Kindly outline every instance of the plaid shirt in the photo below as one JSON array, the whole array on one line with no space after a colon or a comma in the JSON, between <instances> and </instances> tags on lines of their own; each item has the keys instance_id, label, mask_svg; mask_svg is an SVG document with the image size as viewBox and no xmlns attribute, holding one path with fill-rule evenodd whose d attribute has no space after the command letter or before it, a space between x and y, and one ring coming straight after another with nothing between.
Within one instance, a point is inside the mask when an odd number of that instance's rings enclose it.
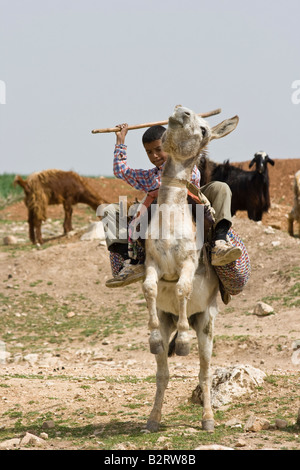
<instances>
[{"instance_id":1,"label":"plaid shirt","mask_svg":"<svg viewBox=\"0 0 300 470\"><path fill-rule=\"evenodd\" d=\"M113 168L113 172L116 177L125 181L131 186L138 190L146 192L150 192L158 189L160 185L162 172L165 164L160 167L155 167L148 170L130 168L127 164L127 155L126 151L127 147L125 144L115 145ZM191 178L192 183L199 188L200 186L200 173L195 164Z\"/></svg>"}]
</instances>

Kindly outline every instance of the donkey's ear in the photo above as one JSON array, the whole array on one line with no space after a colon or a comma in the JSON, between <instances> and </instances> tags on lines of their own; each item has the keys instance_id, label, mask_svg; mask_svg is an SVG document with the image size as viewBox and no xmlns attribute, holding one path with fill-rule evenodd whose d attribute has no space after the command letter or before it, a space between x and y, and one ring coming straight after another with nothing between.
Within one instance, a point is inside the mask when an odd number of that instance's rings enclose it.
<instances>
[{"instance_id":1,"label":"donkey's ear","mask_svg":"<svg viewBox=\"0 0 300 470\"><path fill-rule=\"evenodd\" d=\"M236 128L239 121L239 117L238 116L234 116L234 117L225 120L220 123L212 128L211 131L212 133L211 140L216 139L222 138L230 133Z\"/></svg>"}]
</instances>

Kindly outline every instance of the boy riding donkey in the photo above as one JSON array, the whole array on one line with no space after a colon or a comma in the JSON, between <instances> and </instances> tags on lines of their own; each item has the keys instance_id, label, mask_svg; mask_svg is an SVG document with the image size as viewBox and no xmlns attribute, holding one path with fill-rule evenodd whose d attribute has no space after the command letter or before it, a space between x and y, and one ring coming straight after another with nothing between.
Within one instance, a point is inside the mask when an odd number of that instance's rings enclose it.
<instances>
[{"instance_id":1,"label":"boy riding donkey","mask_svg":"<svg viewBox=\"0 0 300 470\"><path fill-rule=\"evenodd\" d=\"M125 181L135 189L145 192L147 196L143 202L146 207L155 201L160 186L163 169L168 156L163 150L161 138L166 129L162 126L158 125L149 128L142 136L143 145L150 161L155 166L148 170L130 168L127 163L127 148L125 141L128 130L128 124L123 124L116 126L120 129L116 134L116 143L114 153L113 170L116 177ZM214 212L214 216L212 232L213 236L211 246L211 263L215 268L218 275L218 269L222 270L231 265L242 256L244 246L240 243L232 243L229 236L231 229L231 190L226 183L216 181L208 183L200 188L200 181L201 176L199 170L195 164L191 177L190 186L198 192L199 188L202 194L209 202ZM130 238L130 227L119 224L119 214L120 208L119 204L111 204L103 210L107 223L104 227L106 238L107 247L110 253L110 258L113 277L106 282L106 286L112 288L125 286L144 279L145 274L143 250L135 249L135 255L132 254L132 242ZM223 302L227 304L231 297L220 281L220 290Z\"/></svg>"}]
</instances>

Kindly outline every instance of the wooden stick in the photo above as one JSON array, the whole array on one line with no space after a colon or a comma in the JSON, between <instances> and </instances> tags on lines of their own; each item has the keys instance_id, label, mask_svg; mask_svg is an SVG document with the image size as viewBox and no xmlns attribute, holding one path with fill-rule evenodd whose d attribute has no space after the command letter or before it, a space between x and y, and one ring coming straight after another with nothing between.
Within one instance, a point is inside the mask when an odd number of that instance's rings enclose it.
<instances>
[{"instance_id":1,"label":"wooden stick","mask_svg":"<svg viewBox=\"0 0 300 470\"><path fill-rule=\"evenodd\" d=\"M168 123L168 119L163 121L153 122L147 123L128 126L128 130L140 129L142 128L151 127L157 125L165 125ZM117 132L121 130L117 127L116 127L111 128L95 129L91 131L93 134L100 133L104 133ZM221 108L208 112L198 114L198 116L203 117L203 118L215 115L221 113Z\"/></svg>"}]
</instances>

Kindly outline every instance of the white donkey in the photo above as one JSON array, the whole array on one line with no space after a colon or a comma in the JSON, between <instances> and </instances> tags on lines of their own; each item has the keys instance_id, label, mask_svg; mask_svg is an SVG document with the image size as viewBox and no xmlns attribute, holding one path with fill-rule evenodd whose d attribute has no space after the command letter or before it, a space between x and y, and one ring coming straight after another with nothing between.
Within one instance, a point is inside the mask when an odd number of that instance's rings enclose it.
<instances>
[{"instance_id":1,"label":"white donkey","mask_svg":"<svg viewBox=\"0 0 300 470\"><path fill-rule=\"evenodd\" d=\"M210 396L211 383L210 364L212 349L214 320L217 313L217 295L219 286L218 279L213 269L199 262L200 249L197 244L195 223L191 213L187 209L187 184L200 153L212 139L221 138L233 131L239 122L237 116L222 122L213 128L204 120L187 108L177 106L168 123L168 127L162 139L164 151L169 154L163 173L157 200L157 208L151 219L146 240L146 274L143 289L149 312L150 350L156 357L157 366L156 383L156 395L154 405L147 423L147 430L156 431L159 427L164 394L169 379L168 360L168 344L171 333L177 328L176 355L187 355L189 351L189 323L197 333L200 359L200 369L199 380L203 395L203 408L202 429L207 430L214 430L214 422ZM161 217L159 209L164 205L168 205L171 212L175 212L175 217ZM158 237L158 232L168 233L167 237Z\"/></svg>"}]
</instances>

